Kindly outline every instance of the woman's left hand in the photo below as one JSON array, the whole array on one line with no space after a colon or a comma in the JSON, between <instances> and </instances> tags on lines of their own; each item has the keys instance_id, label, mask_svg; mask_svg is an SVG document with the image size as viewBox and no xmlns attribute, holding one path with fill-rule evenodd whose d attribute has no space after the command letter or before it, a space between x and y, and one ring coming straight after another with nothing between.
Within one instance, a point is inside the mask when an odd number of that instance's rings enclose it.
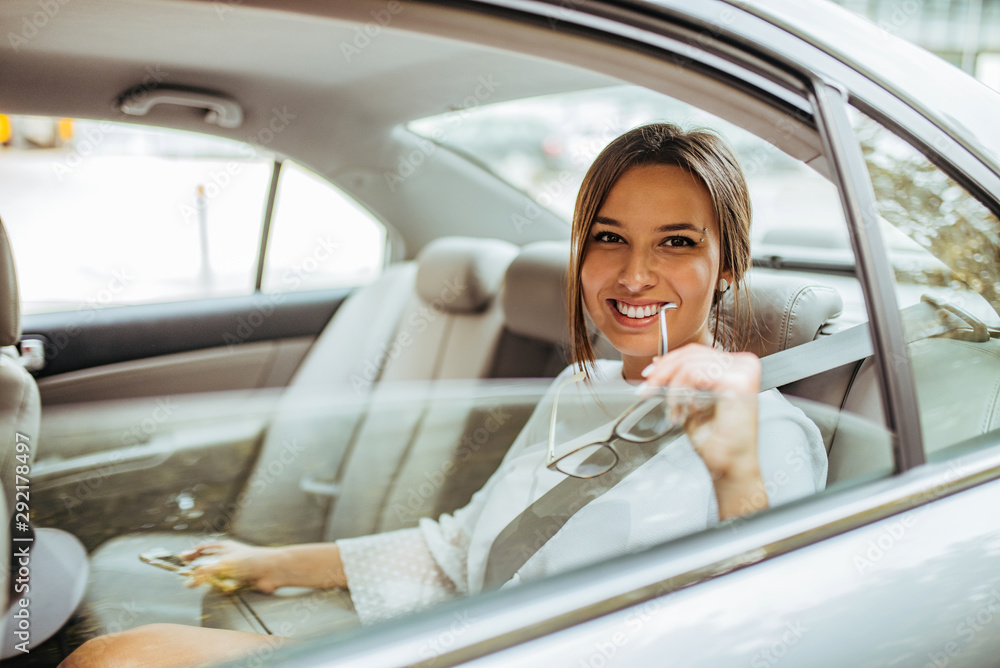
<instances>
[{"instance_id":1,"label":"woman's left hand","mask_svg":"<svg viewBox=\"0 0 1000 668\"><path fill-rule=\"evenodd\" d=\"M684 416L684 428L696 451L703 460L711 475L719 503L720 519L747 514L768 506L757 455L758 414L757 395L760 389L761 365L759 358L751 353L730 353L699 344L689 344L654 359L643 373L647 385L708 391L714 395L716 400L706 405L696 399L688 403L674 404L673 408Z\"/></svg>"}]
</instances>

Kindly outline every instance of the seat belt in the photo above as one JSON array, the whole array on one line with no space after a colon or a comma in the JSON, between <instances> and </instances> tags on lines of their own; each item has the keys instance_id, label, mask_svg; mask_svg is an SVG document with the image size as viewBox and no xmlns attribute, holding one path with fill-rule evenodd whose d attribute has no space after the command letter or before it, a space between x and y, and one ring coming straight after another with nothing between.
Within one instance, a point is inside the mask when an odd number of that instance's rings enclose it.
<instances>
[{"instance_id":1,"label":"seat belt","mask_svg":"<svg viewBox=\"0 0 1000 668\"><path fill-rule=\"evenodd\" d=\"M655 447L638 448L635 456L622 461L609 472L596 478L584 479L567 477L526 508L505 527L493 542L487 560L484 579L484 589L498 588L507 581L580 509L609 490L681 436L679 428L671 438L669 433L655 443ZM872 355L870 330L867 322L842 331L762 358L761 392L861 360ZM901 311L907 343L948 333L963 325L975 325L957 314L955 309L940 305L925 296L922 301ZM607 425L599 429L607 432Z\"/></svg>"},{"instance_id":2,"label":"seat belt","mask_svg":"<svg viewBox=\"0 0 1000 668\"><path fill-rule=\"evenodd\" d=\"M762 359L761 391L779 387L871 356L873 352L869 323L865 322L837 333L777 352ZM970 316L952 307L940 304L925 296L922 301L900 311L906 343L942 335L955 330L964 325L972 325L975 330L980 323ZM983 340L990 338L988 332Z\"/></svg>"}]
</instances>

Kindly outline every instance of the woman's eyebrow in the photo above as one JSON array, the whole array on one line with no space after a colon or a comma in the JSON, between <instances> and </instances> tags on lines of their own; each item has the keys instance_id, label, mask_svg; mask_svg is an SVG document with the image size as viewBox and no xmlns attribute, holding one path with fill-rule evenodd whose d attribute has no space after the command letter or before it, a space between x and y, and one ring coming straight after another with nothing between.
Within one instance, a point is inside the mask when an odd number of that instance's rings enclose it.
<instances>
[{"instance_id":1,"label":"woman's eyebrow","mask_svg":"<svg viewBox=\"0 0 1000 668\"><path fill-rule=\"evenodd\" d=\"M659 232L690 231L696 233L702 233L704 226L698 226L694 224L685 222L680 222L663 225L656 228L655 231ZM594 217L594 222L616 228L622 228L623 226L620 222L612 218L601 216Z\"/></svg>"}]
</instances>

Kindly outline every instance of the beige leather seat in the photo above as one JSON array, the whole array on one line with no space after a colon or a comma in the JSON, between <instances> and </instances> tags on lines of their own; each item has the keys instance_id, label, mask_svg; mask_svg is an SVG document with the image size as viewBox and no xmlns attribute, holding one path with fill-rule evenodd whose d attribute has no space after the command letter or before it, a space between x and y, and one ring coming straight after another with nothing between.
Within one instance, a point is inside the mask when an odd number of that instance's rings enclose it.
<instances>
[{"instance_id":1,"label":"beige leather seat","mask_svg":"<svg viewBox=\"0 0 1000 668\"><path fill-rule=\"evenodd\" d=\"M908 347L915 382L925 451L929 456L948 447L1000 428L1000 340L987 335L976 341L937 337L913 341ZM888 475L893 471L892 441L887 434L880 438L875 430L855 429L838 429L830 448L829 485L847 481L855 481ZM869 359L862 362L850 379L843 403L843 410L862 417L877 425L883 424L882 407L874 365Z\"/></svg>"},{"instance_id":2,"label":"beige leather seat","mask_svg":"<svg viewBox=\"0 0 1000 668\"><path fill-rule=\"evenodd\" d=\"M280 544L322 540L329 535L376 531L379 509L396 471L390 464L407 460L402 454L420 449L414 442L424 415L421 405L394 415L391 421L376 419L384 381L418 381L483 377L489 373L504 319L497 296L506 268L518 252L514 245L486 239L447 238L430 243L413 262L392 267L378 282L357 291L339 310L317 341L285 392L233 518L214 530L251 543ZM204 534L145 533L116 538L101 546L92 556L92 578L83 613L98 634L158 621L198 625L202 622L202 590L184 590L176 575L158 571L138 561L139 552L161 547L176 553L206 539ZM368 404L368 412L338 411L338 395L357 407L362 397ZM317 396L329 398L329 411L316 404ZM126 614L121 601L135 601ZM309 402L309 414L297 409Z\"/></svg>"}]
</instances>

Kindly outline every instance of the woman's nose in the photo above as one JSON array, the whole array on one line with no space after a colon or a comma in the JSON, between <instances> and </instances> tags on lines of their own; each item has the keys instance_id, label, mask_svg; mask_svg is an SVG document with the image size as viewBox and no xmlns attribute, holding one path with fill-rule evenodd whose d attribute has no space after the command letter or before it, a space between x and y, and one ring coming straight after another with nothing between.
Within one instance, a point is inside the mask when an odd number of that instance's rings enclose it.
<instances>
[{"instance_id":1,"label":"woman's nose","mask_svg":"<svg viewBox=\"0 0 1000 668\"><path fill-rule=\"evenodd\" d=\"M638 292L650 287L655 283L655 273L651 265L652 259L645 250L633 250L629 252L626 264L622 267L619 276L619 284L633 292Z\"/></svg>"}]
</instances>

